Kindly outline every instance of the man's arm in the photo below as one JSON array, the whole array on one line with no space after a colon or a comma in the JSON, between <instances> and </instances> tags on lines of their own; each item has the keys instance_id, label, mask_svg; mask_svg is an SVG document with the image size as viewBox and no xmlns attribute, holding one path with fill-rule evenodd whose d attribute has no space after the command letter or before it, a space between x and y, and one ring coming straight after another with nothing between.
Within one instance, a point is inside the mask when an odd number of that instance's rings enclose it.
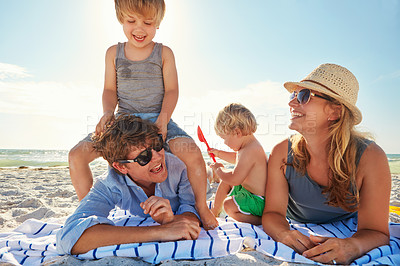
<instances>
[{"instance_id":1,"label":"man's arm","mask_svg":"<svg viewBox=\"0 0 400 266\"><path fill-rule=\"evenodd\" d=\"M199 220L196 213L191 212L191 209L187 209L187 211L177 215L174 215L169 200L164 198L155 196L152 196L145 201L140 204L143 209L145 214L149 214L152 218L152 219L160 224L164 224L176 221L182 218L191 220L199 224Z\"/></svg>"},{"instance_id":2,"label":"man's arm","mask_svg":"<svg viewBox=\"0 0 400 266\"><path fill-rule=\"evenodd\" d=\"M199 223L197 217L193 218L194 214L183 214L169 223L157 226L134 227L128 226L127 227L102 224L98 224L86 229L74 246L71 251L71 254L82 254L99 247L120 244L160 241L192 240L197 238L200 232Z\"/></svg>"},{"instance_id":3,"label":"man's arm","mask_svg":"<svg viewBox=\"0 0 400 266\"><path fill-rule=\"evenodd\" d=\"M107 219L108 216L111 209L115 208L115 200L108 187L101 182L97 182L84 199L80 203L78 207L75 211L66 221L62 229L58 232L56 237L57 245L57 251L62 254L70 254L72 248L87 228L89 228L97 224L110 225L114 225L113 221Z\"/></svg>"},{"instance_id":4,"label":"man's arm","mask_svg":"<svg viewBox=\"0 0 400 266\"><path fill-rule=\"evenodd\" d=\"M118 194L110 190L109 187L101 182L97 182L93 188L80 204L78 208L72 216L68 218L63 228L57 234L57 249L59 253L68 254L81 254L98 247L103 246L127 243L133 243L157 241L170 241L184 239L196 239L200 231L199 221L195 214L185 212L173 218L173 220L160 226L144 227L126 227L114 226L113 222L105 217L109 216L109 211L114 208L119 198Z\"/></svg>"}]
</instances>

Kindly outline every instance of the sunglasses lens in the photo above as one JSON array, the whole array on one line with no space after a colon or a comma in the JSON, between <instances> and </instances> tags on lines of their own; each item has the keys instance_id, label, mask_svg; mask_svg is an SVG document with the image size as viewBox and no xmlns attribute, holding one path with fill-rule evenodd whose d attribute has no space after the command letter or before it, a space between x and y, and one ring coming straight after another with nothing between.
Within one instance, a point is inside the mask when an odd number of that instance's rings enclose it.
<instances>
[{"instance_id":1,"label":"sunglasses lens","mask_svg":"<svg viewBox=\"0 0 400 266\"><path fill-rule=\"evenodd\" d=\"M297 99L299 103L303 105L304 104L308 103L309 99L310 99L311 91L308 89L302 89L302 90L298 92Z\"/></svg>"},{"instance_id":2,"label":"sunglasses lens","mask_svg":"<svg viewBox=\"0 0 400 266\"><path fill-rule=\"evenodd\" d=\"M144 166L148 164L151 161L152 157L152 153L151 149L146 149L137 156L135 160L139 165Z\"/></svg>"}]
</instances>

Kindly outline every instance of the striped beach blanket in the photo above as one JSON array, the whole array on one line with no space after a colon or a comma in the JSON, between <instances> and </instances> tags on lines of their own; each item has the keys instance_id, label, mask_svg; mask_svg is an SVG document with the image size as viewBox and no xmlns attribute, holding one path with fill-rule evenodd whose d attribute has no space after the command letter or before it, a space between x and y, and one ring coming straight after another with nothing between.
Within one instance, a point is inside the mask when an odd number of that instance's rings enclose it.
<instances>
[{"instance_id":1,"label":"striped beach blanket","mask_svg":"<svg viewBox=\"0 0 400 266\"><path fill-rule=\"evenodd\" d=\"M245 247L250 247L266 255L283 261L318 264L296 253L288 247L274 241L263 231L261 226L254 226L250 224L237 222L230 218L219 218L220 226L214 230L206 231L202 230L198 239L170 242L158 242L114 245L95 249L75 257L84 260L93 260L111 256L130 257L135 257L147 262L157 264L163 261L172 259L177 260L187 259L191 260L206 259L221 257L237 253ZM48 223L30 218L12 232L0 233L0 262L6 262L18 265L38 265L55 259L61 255L56 252L55 234L63 225L55 223ZM400 224L390 223L391 240L389 245L377 248L352 263L356 265L375 264L400 265ZM331 236L343 238L351 236L356 231L356 219L351 219L340 222L320 225L312 224L302 224L289 220L292 230L298 230L307 235L314 234L324 236ZM117 225L128 226L153 226L157 224L150 218L145 218L131 215L121 210L116 210L110 215Z\"/></svg>"}]
</instances>

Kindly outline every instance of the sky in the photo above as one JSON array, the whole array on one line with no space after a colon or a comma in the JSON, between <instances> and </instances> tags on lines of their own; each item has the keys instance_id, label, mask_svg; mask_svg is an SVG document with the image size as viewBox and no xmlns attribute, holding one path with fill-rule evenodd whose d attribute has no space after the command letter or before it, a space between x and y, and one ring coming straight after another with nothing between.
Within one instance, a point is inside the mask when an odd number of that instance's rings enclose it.
<instances>
[{"instance_id":1,"label":"sky","mask_svg":"<svg viewBox=\"0 0 400 266\"><path fill-rule=\"evenodd\" d=\"M288 95L282 84L287 81L299 81L321 63L335 63L346 67L357 77L360 87L357 105L364 116L358 130L370 132L386 153L400 153L400 121L398 117L400 96L400 0L279 0L166 0L166 13L154 40L170 47L175 55L179 81L180 97L172 118L196 140L204 151L205 146L197 141L196 132L197 125L201 126L206 138L212 147L224 149L223 141L214 133L213 126L218 111L231 102L240 102L255 114L258 124L256 136L268 153L275 144L294 133L288 129L289 118ZM104 78L104 59L107 48L126 39L115 15L114 0L0 0L0 149L70 149L85 136L92 131L102 114L101 98Z\"/></svg>"}]
</instances>

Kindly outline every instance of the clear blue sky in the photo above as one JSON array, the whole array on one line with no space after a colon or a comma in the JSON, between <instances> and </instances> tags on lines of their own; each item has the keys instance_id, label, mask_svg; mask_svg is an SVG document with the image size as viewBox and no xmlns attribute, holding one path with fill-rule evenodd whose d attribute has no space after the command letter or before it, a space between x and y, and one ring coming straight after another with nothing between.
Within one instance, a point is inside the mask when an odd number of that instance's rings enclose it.
<instances>
[{"instance_id":1,"label":"clear blue sky","mask_svg":"<svg viewBox=\"0 0 400 266\"><path fill-rule=\"evenodd\" d=\"M257 134L266 151L270 151L274 144L292 133L287 128L289 118L288 107L288 94L282 85L285 81L298 81L321 63L337 63L350 69L358 79L360 86L358 105L364 117L359 129L371 132L380 146L388 153L400 153L398 106L400 99L400 0L337 0L333 1L301 0L248 0L166 0L167 12L155 40L169 46L174 51L177 63L180 87L180 100L172 118L194 137L196 124L201 125L210 143L216 147L222 148L222 142L212 130L213 120L220 109L230 102L241 102L257 115L259 126ZM125 40L121 27L116 19L112 0L15 0L11 1L0 0L0 148L69 149L91 130L102 113L101 101L104 73L104 54L109 46Z\"/></svg>"}]
</instances>

